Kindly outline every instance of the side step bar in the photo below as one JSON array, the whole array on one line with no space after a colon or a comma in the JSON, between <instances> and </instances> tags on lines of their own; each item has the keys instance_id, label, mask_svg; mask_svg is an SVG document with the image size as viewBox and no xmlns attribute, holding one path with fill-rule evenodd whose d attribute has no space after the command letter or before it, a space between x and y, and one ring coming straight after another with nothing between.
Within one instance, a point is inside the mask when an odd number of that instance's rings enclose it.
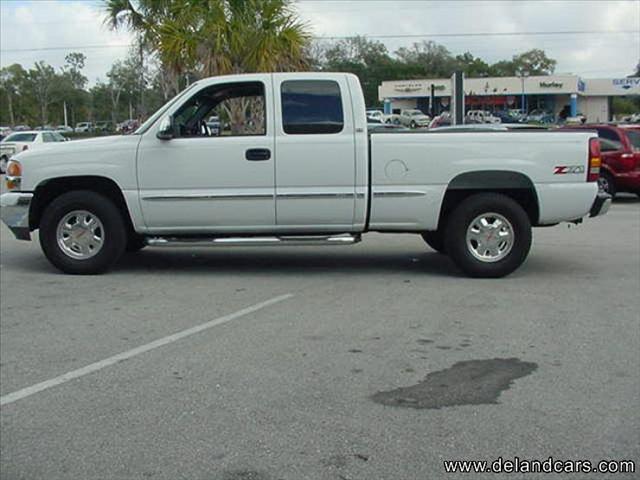
<instances>
[{"instance_id":1,"label":"side step bar","mask_svg":"<svg viewBox=\"0 0 640 480\"><path fill-rule=\"evenodd\" d=\"M244 246L311 246L350 245L355 244L361 241L361 235L341 234L342 235L306 236L286 236L254 237L150 237L146 238L146 244L150 246L165 247L193 247Z\"/></svg>"}]
</instances>

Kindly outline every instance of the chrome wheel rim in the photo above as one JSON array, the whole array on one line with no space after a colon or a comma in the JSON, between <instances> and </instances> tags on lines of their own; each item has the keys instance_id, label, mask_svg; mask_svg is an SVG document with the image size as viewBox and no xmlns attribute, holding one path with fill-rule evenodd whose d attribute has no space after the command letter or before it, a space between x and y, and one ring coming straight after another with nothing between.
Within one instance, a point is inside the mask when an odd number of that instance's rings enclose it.
<instances>
[{"instance_id":1,"label":"chrome wheel rim","mask_svg":"<svg viewBox=\"0 0 640 480\"><path fill-rule=\"evenodd\" d=\"M466 236L466 244L469 251L473 257L480 261L487 263L498 262L507 256L513 248L515 237L513 226L503 215L491 212L478 215L469 225Z\"/></svg>"},{"instance_id":2,"label":"chrome wheel rim","mask_svg":"<svg viewBox=\"0 0 640 480\"><path fill-rule=\"evenodd\" d=\"M598 179L598 186L600 191L605 193L609 193L609 183L606 177L600 176Z\"/></svg>"},{"instance_id":3,"label":"chrome wheel rim","mask_svg":"<svg viewBox=\"0 0 640 480\"><path fill-rule=\"evenodd\" d=\"M68 213L59 221L56 232L57 243L62 252L73 259L84 260L91 258L97 254L102 249L104 242L104 228L102 223L96 215L86 210L75 210Z\"/></svg>"}]
</instances>

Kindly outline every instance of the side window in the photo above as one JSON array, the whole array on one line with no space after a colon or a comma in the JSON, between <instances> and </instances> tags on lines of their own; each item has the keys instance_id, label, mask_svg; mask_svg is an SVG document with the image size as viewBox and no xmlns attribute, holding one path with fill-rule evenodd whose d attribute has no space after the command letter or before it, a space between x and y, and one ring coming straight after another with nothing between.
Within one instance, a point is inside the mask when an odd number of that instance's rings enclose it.
<instances>
[{"instance_id":1,"label":"side window","mask_svg":"<svg viewBox=\"0 0 640 480\"><path fill-rule=\"evenodd\" d=\"M52 134L48 132L44 132L46 133L42 133L43 142L47 143L50 142L55 142L55 140Z\"/></svg>"},{"instance_id":2,"label":"side window","mask_svg":"<svg viewBox=\"0 0 640 480\"><path fill-rule=\"evenodd\" d=\"M600 146L602 152L610 152L620 150L621 146L620 142L615 142L604 138L600 138L599 140Z\"/></svg>"},{"instance_id":3,"label":"side window","mask_svg":"<svg viewBox=\"0 0 640 480\"><path fill-rule=\"evenodd\" d=\"M337 82L324 80L293 80L281 82L282 119L284 132L288 134L332 134L341 132L344 127L344 118L340 88Z\"/></svg>"},{"instance_id":4,"label":"side window","mask_svg":"<svg viewBox=\"0 0 640 480\"><path fill-rule=\"evenodd\" d=\"M615 131L605 128L597 129L599 138L605 139L609 141L609 148L615 147L614 151L622 148L622 144L621 140L619 136Z\"/></svg>"},{"instance_id":5,"label":"side window","mask_svg":"<svg viewBox=\"0 0 640 480\"><path fill-rule=\"evenodd\" d=\"M174 136L183 138L202 137L235 136L253 136L266 134L265 91L263 82L242 82L238 83L215 85L201 90L186 101L173 115L173 122Z\"/></svg>"}]
</instances>

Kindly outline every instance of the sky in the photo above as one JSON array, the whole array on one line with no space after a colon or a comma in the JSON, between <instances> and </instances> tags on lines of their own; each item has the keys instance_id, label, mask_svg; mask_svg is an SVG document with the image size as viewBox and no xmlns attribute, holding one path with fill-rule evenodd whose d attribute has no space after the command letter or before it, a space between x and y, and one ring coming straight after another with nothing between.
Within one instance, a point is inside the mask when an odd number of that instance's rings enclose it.
<instances>
[{"instance_id":1,"label":"sky","mask_svg":"<svg viewBox=\"0 0 640 480\"><path fill-rule=\"evenodd\" d=\"M588 78L622 77L631 74L640 59L640 0L451 0L447 1L395 0L297 0L294 7L316 37L339 37L365 35L384 42L392 53L399 47L424 40L433 40L445 46L455 55L467 51L490 62L511 58L515 54L534 48L541 48L558 61L556 73L572 73ZM104 9L102 0L0 0L0 67L17 62L29 68L36 61L43 60L57 68L63 65L65 55L72 51L82 51L87 57L85 73L91 85L104 78L112 63L126 56L133 35L125 31L114 32L104 25ZM581 34L549 34L534 36L449 36L453 34L522 32L564 32L568 31L609 32Z\"/></svg>"}]
</instances>

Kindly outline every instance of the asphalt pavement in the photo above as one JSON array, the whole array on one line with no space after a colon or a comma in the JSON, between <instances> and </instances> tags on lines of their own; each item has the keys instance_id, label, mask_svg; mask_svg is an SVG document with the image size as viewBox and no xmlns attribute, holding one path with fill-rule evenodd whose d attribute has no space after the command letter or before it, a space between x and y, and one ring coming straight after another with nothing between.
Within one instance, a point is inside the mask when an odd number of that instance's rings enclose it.
<instances>
[{"instance_id":1,"label":"asphalt pavement","mask_svg":"<svg viewBox=\"0 0 640 480\"><path fill-rule=\"evenodd\" d=\"M102 276L77 277L60 274L44 259L37 242L17 242L3 224L0 230L0 394L6 403L0 409L0 479L197 479L208 480L393 479L476 478L444 473L443 460L548 459L640 459L640 200L631 196L618 200L606 216L574 226L535 229L532 251L524 267L503 280L465 279L447 258L430 250L418 236L371 234L356 246L204 249L149 249L125 256L114 271ZM635 475L567 475L561 478L639 478ZM504 478L539 478L510 474Z\"/></svg>"}]
</instances>

